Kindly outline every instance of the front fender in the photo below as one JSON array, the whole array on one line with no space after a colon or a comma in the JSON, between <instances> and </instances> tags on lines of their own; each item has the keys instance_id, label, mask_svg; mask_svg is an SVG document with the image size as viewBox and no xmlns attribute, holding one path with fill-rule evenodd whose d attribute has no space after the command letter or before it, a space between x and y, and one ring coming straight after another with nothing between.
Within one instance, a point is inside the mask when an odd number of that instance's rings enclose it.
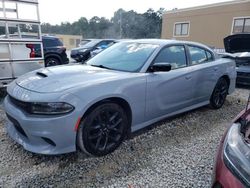
<instances>
[{"instance_id":1,"label":"front fender","mask_svg":"<svg viewBox=\"0 0 250 188\"><path fill-rule=\"evenodd\" d=\"M119 98L125 100L129 105L131 109L132 115L132 126L144 122L146 95L146 80L144 76L133 79L119 80L111 82L93 85L79 89L75 89L75 90L70 92L79 98L81 102L81 116L83 116L90 107L99 102L106 99L113 98Z\"/></svg>"}]
</instances>

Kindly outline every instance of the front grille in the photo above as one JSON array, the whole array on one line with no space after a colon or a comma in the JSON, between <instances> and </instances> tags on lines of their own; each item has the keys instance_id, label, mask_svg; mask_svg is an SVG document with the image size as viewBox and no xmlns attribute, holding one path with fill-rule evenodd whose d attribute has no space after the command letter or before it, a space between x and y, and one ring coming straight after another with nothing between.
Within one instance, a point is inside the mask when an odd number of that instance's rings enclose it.
<instances>
[{"instance_id":1,"label":"front grille","mask_svg":"<svg viewBox=\"0 0 250 188\"><path fill-rule=\"evenodd\" d=\"M250 73L241 72L237 72L237 76L242 77L249 77L250 79Z\"/></svg>"},{"instance_id":2,"label":"front grille","mask_svg":"<svg viewBox=\"0 0 250 188\"><path fill-rule=\"evenodd\" d=\"M250 66L250 59L236 59L236 65L239 66Z\"/></svg>"},{"instance_id":3,"label":"front grille","mask_svg":"<svg viewBox=\"0 0 250 188\"><path fill-rule=\"evenodd\" d=\"M236 83L239 84L250 85L250 73L238 72L237 71L237 76Z\"/></svg>"},{"instance_id":4,"label":"front grille","mask_svg":"<svg viewBox=\"0 0 250 188\"><path fill-rule=\"evenodd\" d=\"M12 97L13 96L8 95L9 98L12 104L13 104L18 108L24 110L26 112L30 113L31 109L31 107L30 103L21 101Z\"/></svg>"},{"instance_id":5,"label":"front grille","mask_svg":"<svg viewBox=\"0 0 250 188\"><path fill-rule=\"evenodd\" d=\"M7 118L11 121L16 130L22 135L27 138L28 138L25 132L21 126L20 126L19 122L8 114L6 114Z\"/></svg>"}]
</instances>

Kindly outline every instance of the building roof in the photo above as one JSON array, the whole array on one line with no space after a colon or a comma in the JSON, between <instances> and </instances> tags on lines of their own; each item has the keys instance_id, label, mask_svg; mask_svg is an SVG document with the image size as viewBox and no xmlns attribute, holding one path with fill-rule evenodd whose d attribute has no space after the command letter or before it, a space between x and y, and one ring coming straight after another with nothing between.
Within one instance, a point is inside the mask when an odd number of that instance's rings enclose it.
<instances>
[{"instance_id":1,"label":"building roof","mask_svg":"<svg viewBox=\"0 0 250 188\"><path fill-rule=\"evenodd\" d=\"M250 0L234 0L232 1L222 2L220 3L210 4L199 6L192 7L180 9L174 9L169 11L165 11L164 14L168 14L182 12L196 10L204 9L209 8L218 7L220 6L231 5L245 3L249 3L250 1Z\"/></svg>"}]
</instances>

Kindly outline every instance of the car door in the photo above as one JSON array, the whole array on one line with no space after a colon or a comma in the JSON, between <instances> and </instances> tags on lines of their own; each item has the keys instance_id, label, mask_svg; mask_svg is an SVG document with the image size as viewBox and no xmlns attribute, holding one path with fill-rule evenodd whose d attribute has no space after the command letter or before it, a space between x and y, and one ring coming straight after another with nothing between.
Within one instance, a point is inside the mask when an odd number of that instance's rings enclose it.
<instances>
[{"instance_id":1,"label":"car door","mask_svg":"<svg viewBox=\"0 0 250 188\"><path fill-rule=\"evenodd\" d=\"M195 84L194 91L194 95L195 103L201 103L209 100L212 92L217 81L218 77L218 73L219 69L218 64L215 60L213 53L203 48L196 46L188 45L187 48L189 52L190 62L190 66L194 67L193 68L193 77Z\"/></svg>"},{"instance_id":2,"label":"car door","mask_svg":"<svg viewBox=\"0 0 250 188\"><path fill-rule=\"evenodd\" d=\"M148 73L147 77L146 106L146 120L152 119L181 110L193 104L193 86L194 84L192 74L192 68L188 66L186 52L184 45L171 45L173 46L168 46L161 50L155 59L153 63L161 63L163 62L171 64L172 70L168 72L158 72Z\"/></svg>"}]
</instances>

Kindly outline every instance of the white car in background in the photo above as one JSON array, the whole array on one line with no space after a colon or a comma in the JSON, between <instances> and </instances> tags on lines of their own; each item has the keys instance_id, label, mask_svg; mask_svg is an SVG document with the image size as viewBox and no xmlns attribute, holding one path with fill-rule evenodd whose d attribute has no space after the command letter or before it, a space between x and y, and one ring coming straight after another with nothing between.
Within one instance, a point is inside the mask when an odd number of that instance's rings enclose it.
<instances>
[{"instance_id":1,"label":"white car in background","mask_svg":"<svg viewBox=\"0 0 250 188\"><path fill-rule=\"evenodd\" d=\"M236 82L237 84L250 86L250 33L242 33L240 34L236 34L229 36L224 39L224 43L226 52L234 58L236 62L237 79Z\"/></svg>"}]
</instances>

